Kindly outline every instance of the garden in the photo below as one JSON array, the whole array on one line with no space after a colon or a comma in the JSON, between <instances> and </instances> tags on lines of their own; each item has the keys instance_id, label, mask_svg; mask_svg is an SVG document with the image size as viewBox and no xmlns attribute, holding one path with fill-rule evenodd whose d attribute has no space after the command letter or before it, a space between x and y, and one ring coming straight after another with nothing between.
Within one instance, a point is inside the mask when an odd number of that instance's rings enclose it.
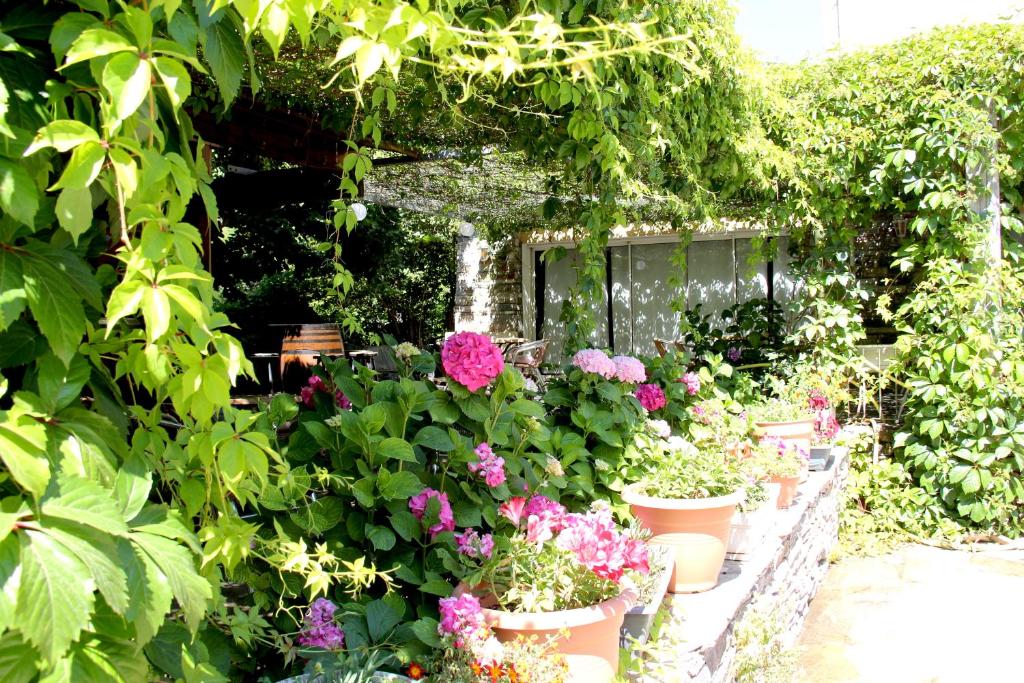
<instances>
[{"instance_id":1,"label":"garden","mask_svg":"<svg viewBox=\"0 0 1024 683\"><path fill-rule=\"evenodd\" d=\"M1020 74L1024 66L1022 30L1007 26L952 28L871 51L793 67L761 65L742 49L725 0L653 4L586 0L501 3L376 0L59 0L7 3L0 11L0 672L3 681L446 681L470 683L643 680L643 667L667 620L663 596L714 595L728 555L744 571L787 513L807 504L811 485L850 467L839 524L844 552L873 552L911 539L950 545L978 536L1016 540L1024 527L1024 388ZM568 361L539 385L516 370L488 335L460 331L433 345L447 325L453 274L450 221L362 203L366 183L395 153L442 154L458 144L468 165L499 149L519 179L541 177L541 207L507 213L485 226L497 238L548 225L571 228L582 261L562 312ZM612 354L591 344L612 227L642 220L692 227L725 215L765 226L760 257L771 253L773 234L788 234L803 288L785 315L765 303L737 309L726 332L674 301L690 350L651 357ZM249 150L210 151L203 130L229 127L232 105L254 103L312 117L338 138L336 190L329 201L266 207L255 197L214 192L222 167ZM395 362L388 373L346 358L319 358L298 390L233 404L241 383L254 379L252 325L292 306L341 323L347 337L380 342ZM860 352L867 315L880 316L899 333L893 366L880 376L865 373ZM869 287L857 267L857 248L881 225L898 225L890 272ZM902 397L898 418L865 440L840 425L857 421L857 402L880 389ZM754 681L768 662L745 660L731 677ZM232 277L215 280L210 249L219 249ZM315 236L293 226L315 221Z\"/></svg>"}]
</instances>

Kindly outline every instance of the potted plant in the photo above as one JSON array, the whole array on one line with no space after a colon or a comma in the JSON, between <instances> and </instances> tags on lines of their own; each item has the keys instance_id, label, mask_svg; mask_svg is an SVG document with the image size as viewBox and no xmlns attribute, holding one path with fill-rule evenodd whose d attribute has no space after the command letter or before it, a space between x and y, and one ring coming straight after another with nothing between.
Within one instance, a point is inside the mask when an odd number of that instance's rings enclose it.
<instances>
[{"instance_id":1,"label":"potted plant","mask_svg":"<svg viewBox=\"0 0 1024 683\"><path fill-rule=\"evenodd\" d=\"M638 598L637 603L626 613L620 636L621 644L625 647L630 639L643 643L647 642L656 615L662 604L668 590L674 566L674 553L670 547L651 543L648 547L649 565L650 571L645 575L641 576L637 586ZM651 532L635 524L630 530L631 534L644 539L649 538Z\"/></svg>"},{"instance_id":2,"label":"potted plant","mask_svg":"<svg viewBox=\"0 0 1024 683\"><path fill-rule=\"evenodd\" d=\"M744 479L736 459L728 457L720 450L698 449L677 436L667 441L649 441L649 448L635 450L642 458L638 464L643 473L623 491L623 500L630 504L633 515L652 533L652 542L672 546L675 557L675 565L669 591L676 593L699 592L713 588L717 583L729 540L732 515L744 495Z\"/></svg>"},{"instance_id":3,"label":"potted plant","mask_svg":"<svg viewBox=\"0 0 1024 683\"><path fill-rule=\"evenodd\" d=\"M570 681L593 683L613 680L618 668L619 634L625 614L638 600L635 578L649 571L647 548L642 540L629 537L616 526L608 506L597 504L585 513L569 513L561 504L537 494L528 500L516 497L499 507L501 517L511 523L512 533L495 535L493 551L487 555L465 556L470 569L455 592L463 612L478 613L500 642L510 642L521 636L551 642L553 649L566 657ZM451 634L442 610L441 632Z\"/></svg>"},{"instance_id":4,"label":"potted plant","mask_svg":"<svg viewBox=\"0 0 1024 683\"><path fill-rule=\"evenodd\" d=\"M733 457L746 457L749 453L749 443L748 438L750 430L747 415L738 404L729 407L718 397L697 403L690 407L688 429L691 443L698 447L720 447Z\"/></svg>"},{"instance_id":5,"label":"potted plant","mask_svg":"<svg viewBox=\"0 0 1024 683\"><path fill-rule=\"evenodd\" d=\"M779 398L774 398L760 405L750 408L749 412L754 424L754 434L760 440L771 438L781 439L788 444L802 447L805 451L809 451L814 434L815 415L805 403Z\"/></svg>"},{"instance_id":6,"label":"potted plant","mask_svg":"<svg viewBox=\"0 0 1024 683\"><path fill-rule=\"evenodd\" d=\"M814 432L810 448L809 467L811 471L821 471L831 467L833 442L840 429L840 426L830 402L823 392L817 391L812 391L810 397L810 406L815 412Z\"/></svg>"},{"instance_id":7,"label":"potted plant","mask_svg":"<svg viewBox=\"0 0 1024 683\"><path fill-rule=\"evenodd\" d=\"M737 507L732 519L730 539L727 554L728 559L743 560L761 546L774 526L775 516L781 485L759 477L752 477L745 490L745 499Z\"/></svg>"},{"instance_id":8,"label":"potted plant","mask_svg":"<svg viewBox=\"0 0 1024 683\"><path fill-rule=\"evenodd\" d=\"M790 444L780 437L766 437L752 448L752 461L767 481L781 485L777 501L777 509L786 509L791 505L796 495L799 484L807 468L808 451L797 445Z\"/></svg>"}]
</instances>

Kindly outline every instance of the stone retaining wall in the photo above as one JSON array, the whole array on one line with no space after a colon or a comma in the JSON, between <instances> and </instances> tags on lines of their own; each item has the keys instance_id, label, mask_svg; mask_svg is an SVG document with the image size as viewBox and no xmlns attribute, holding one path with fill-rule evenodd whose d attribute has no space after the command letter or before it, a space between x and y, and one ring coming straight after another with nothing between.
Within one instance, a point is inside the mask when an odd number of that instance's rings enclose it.
<instances>
[{"instance_id":1,"label":"stone retaining wall","mask_svg":"<svg viewBox=\"0 0 1024 683\"><path fill-rule=\"evenodd\" d=\"M636 654L644 660L632 680L642 683L674 683L678 682L723 683L733 680L733 664L737 657L736 630L756 601L759 612L767 616L783 647L792 646L800 635L811 602L828 570L830 552L838 539L838 518L842 503L841 491L849 469L847 450L837 448L835 462L828 471L810 473L808 480L800 485L798 497L790 509L777 512L775 531L761 548L745 561L726 561L719 584L715 589L704 593L668 596L666 600L667 614L656 640Z\"/></svg>"}]
</instances>

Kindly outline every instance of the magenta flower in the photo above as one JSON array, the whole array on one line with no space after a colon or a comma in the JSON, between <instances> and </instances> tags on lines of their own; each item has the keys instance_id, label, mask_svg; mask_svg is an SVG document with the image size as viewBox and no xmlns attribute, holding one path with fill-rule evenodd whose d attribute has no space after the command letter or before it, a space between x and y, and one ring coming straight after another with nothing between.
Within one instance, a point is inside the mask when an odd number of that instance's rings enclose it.
<instances>
[{"instance_id":1,"label":"magenta flower","mask_svg":"<svg viewBox=\"0 0 1024 683\"><path fill-rule=\"evenodd\" d=\"M350 410L352 406L351 402L345 394L339 389L335 393L335 398L336 404L340 409L345 410Z\"/></svg>"},{"instance_id":2,"label":"magenta flower","mask_svg":"<svg viewBox=\"0 0 1024 683\"><path fill-rule=\"evenodd\" d=\"M322 378L314 374L309 377L307 384L300 391L300 401L309 408L315 408L314 398L316 393L321 391L326 392L328 389Z\"/></svg>"},{"instance_id":3,"label":"magenta flower","mask_svg":"<svg viewBox=\"0 0 1024 683\"><path fill-rule=\"evenodd\" d=\"M615 377L620 381L625 383L638 384L646 381L646 370L642 362L635 358L628 356L616 356L611 359L616 367Z\"/></svg>"},{"instance_id":4,"label":"magenta flower","mask_svg":"<svg viewBox=\"0 0 1024 683\"><path fill-rule=\"evenodd\" d=\"M650 413L664 407L667 403L666 397L664 392L658 385L649 383L639 385L634 393L644 409Z\"/></svg>"},{"instance_id":5,"label":"magenta flower","mask_svg":"<svg viewBox=\"0 0 1024 683\"><path fill-rule=\"evenodd\" d=\"M504 361L500 349L492 343L486 335L469 332L461 332L450 337L445 341L441 354L443 367L449 377L473 392L487 385L504 370Z\"/></svg>"},{"instance_id":6,"label":"magenta flower","mask_svg":"<svg viewBox=\"0 0 1024 683\"><path fill-rule=\"evenodd\" d=\"M840 430L840 426L833 411L829 408L825 408L817 411L815 418L815 431L820 440L825 441L831 441Z\"/></svg>"},{"instance_id":7,"label":"magenta flower","mask_svg":"<svg viewBox=\"0 0 1024 683\"><path fill-rule=\"evenodd\" d=\"M455 538L458 552L472 558L490 558L494 547L494 542L491 534L479 535L477 531L468 527L460 534L455 534Z\"/></svg>"},{"instance_id":8,"label":"magenta flower","mask_svg":"<svg viewBox=\"0 0 1024 683\"><path fill-rule=\"evenodd\" d=\"M479 458L478 462L472 462L468 464L469 471L474 474L481 474L487 485L493 488L498 486L505 482L506 478L504 467L505 462L503 458L495 455L487 443L480 443L474 451Z\"/></svg>"},{"instance_id":9,"label":"magenta flower","mask_svg":"<svg viewBox=\"0 0 1024 683\"><path fill-rule=\"evenodd\" d=\"M730 347L727 351L726 355L730 362L734 363L739 361L742 356L742 352L739 348L735 347Z\"/></svg>"},{"instance_id":10,"label":"magenta flower","mask_svg":"<svg viewBox=\"0 0 1024 683\"><path fill-rule=\"evenodd\" d=\"M430 498L435 498L439 501L438 521L430 526L428 530L432 539L438 534L444 531L454 531L455 525L452 510L446 494L427 487L419 494L410 499L408 504L411 512L419 521L424 519Z\"/></svg>"},{"instance_id":11,"label":"magenta flower","mask_svg":"<svg viewBox=\"0 0 1024 683\"><path fill-rule=\"evenodd\" d=\"M565 519L566 526L559 534L555 542L559 548L572 552L578 561L600 577L619 582L627 569L645 573L650 571L646 547L643 542L628 538L618 530L608 509L590 511L586 514L568 514Z\"/></svg>"},{"instance_id":12,"label":"magenta flower","mask_svg":"<svg viewBox=\"0 0 1024 683\"><path fill-rule=\"evenodd\" d=\"M573 358L573 365L586 372L596 374L606 379L610 379L616 375L616 364L609 358L605 352L599 349L584 349L577 352Z\"/></svg>"},{"instance_id":13,"label":"magenta flower","mask_svg":"<svg viewBox=\"0 0 1024 683\"><path fill-rule=\"evenodd\" d=\"M501 515L510 521L515 525L519 525L526 503L526 499L522 497L515 497L500 505L498 510Z\"/></svg>"},{"instance_id":14,"label":"magenta flower","mask_svg":"<svg viewBox=\"0 0 1024 683\"><path fill-rule=\"evenodd\" d=\"M338 625L333 622L333 617L337 606L329 600L320 597L310 607L305 614L304 627L297 639L301 645L307 647L315 647L327 650L340 650L344 644L344 633Z\"/></svg>"},{"instance_id":15,"label":"magenta flower","mask_svg":"<svg viewBox=\"0 0 1024 683\"><path fill-rule=\"evenodd\" d=\"M822 391L815 389L810 392L809 399L809 409L816 411L823 410L829 408L830 404L828 399Z\"/></svg>"},{"instance_id":16,"label":"magenta flower","mask_svg":"<svg viewBox=\"0 0 1024 683\"><path fill-rule=\"evenodd\" d=\"M438 633L443 636L450 635L455 637L455 647L461 647L468 641L479 637L486 627L479 600L471 594L467 593L457 597L443 598L439 600L439 609L441 618L438 625Z\"/></svg>"},{"instance_id":17,"label":"magenta flower","mask_svg":"<svg viewBox=\"0 0 1024 683\"><path fill-rule=\"evenodd\" d=\"M552 538L565 527L565 523L567 512L564 506L542 495L534 495L524 508L524 513L527 519L527 532L526 537L528 542L540 544Z\"/></svg>"}]
</instances>

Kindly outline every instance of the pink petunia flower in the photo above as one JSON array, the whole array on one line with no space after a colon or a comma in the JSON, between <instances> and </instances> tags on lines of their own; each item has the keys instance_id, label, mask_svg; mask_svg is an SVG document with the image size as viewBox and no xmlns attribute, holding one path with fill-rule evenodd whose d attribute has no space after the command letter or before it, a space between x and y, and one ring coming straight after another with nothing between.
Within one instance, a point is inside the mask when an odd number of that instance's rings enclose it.
<instances>
[{"instance_id":1,"label":"pink petunia flower","mask_svg":"<svg viewBox=\"0 0 1024 683\"><path fill-rule=\"evenodd\" d=\"M515 497L500 505L498 510L500 514L514 524L518 526L522 517L526 503L526 499L522 497Z\"/></svg>"}]
</instances>

